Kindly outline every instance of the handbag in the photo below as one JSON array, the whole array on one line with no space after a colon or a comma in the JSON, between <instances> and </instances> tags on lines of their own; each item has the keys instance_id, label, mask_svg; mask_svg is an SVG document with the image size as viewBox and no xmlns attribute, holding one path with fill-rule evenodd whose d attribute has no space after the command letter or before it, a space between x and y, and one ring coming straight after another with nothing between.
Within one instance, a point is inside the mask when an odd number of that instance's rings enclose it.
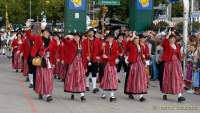
<instances>
[{"instance_id":1,"label":"handbag","mask_svg":"<svg viewBox=\"0 0 200 113\"><path fill-rule=\"evenodd\" d=\"M34 58L33 58L32 63L34 66L38 66L37 67L42 65L42 58L38 56Z\"/></svg>"}]
</instances>

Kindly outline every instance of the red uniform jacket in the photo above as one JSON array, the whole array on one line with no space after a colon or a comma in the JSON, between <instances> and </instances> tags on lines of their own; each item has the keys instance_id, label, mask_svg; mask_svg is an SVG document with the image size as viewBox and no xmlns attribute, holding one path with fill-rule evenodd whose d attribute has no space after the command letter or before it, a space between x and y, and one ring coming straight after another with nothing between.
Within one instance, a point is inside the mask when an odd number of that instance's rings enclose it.
<instances>
[{"instance_id":1,"label":"red uniform jacket","mask_svg":"<svg viewBox=\"0 0 200 113\"><path fill-rule=\"evenodd\" d=\"M128 62L133 63L135 63L136 62L139 55L138 49L136 45L131 41L130 40L127 44L127 50ZM141 59L142 57L142 52L140 55ZM141 52L144 51L144 49L143 51L141 46Z\"/></svg>"},{"instance_id":2,"label":"red uniform jacket","mask_svg":"<svg viewBox=\"0 0 200 113\"><path fill-rule=\"evenodd\" d=\"M62 46L63 46L65 45L60 42L59 46L58 44L57 46L55 51L56 51L55 57L57 58L55 58L57 62L57 60L62 60L61 54L62 56L62 53L61 49L62 51Z\"/></svg>"},{"instance_id":3,"label":"red uniform jacket","mask_svg":"<svg viewBox=\"0 0 200 113\"><path fill-rule=\"evenodd\" d=\"M96 63L102 63L102 58L101 60L102 52L102 41L100 39L96 38L94 40L94 46L92 54L92 59L93 57L92 61ZM96 57L100 57L100 60L97 60Z\"/></svg>"},{"instance_id":4,"label":"red uniform jacket","mask_svg":"<svg viewBox=\"0 0 200 113\"><path fill-rule=\"evenodd\" d=\"M144 45L140 44L141 46L142 51L142 55L143 59L148 60L150 59L150 54L148 45L145 43Z\"/></svg>"},{"instance_id":5,"label":"red uniform jacket","mask_svg":"<svg viewBox=\"0 0 200 113\"><path fill-rule=\"evenodd\" d=\"M119 49L118 49L119 50L119 54L123 54L123 56L125 55L125 51L126 51L126 41L125 40L122 40L122 42L120 43L119 41L118 44L119 45ZM120 45L121 44L121 45Z\"/></svg>"},{"instance_id":6,"label":"red uniform jacket","mask_svg":"<svg viewBox=\"0 0 200 113\"><path fill-rule=\"evenodd\" d=\"M115 60L117 59L118 55L118 47L119 49L118 44L116 40L113 40L113 45L112 43L111 49L109 44L110 43L106 42L105 50L105 54L109 57L108 58L103 60L107 61L111 66L115 66L116 64Z\"/></svg>"},{"instance_id":7,"label":"red uniform jacket","mask_svg":"<svg viewBox=\"0 0 200 113\"><path fill-rule=\"evenodd\" d=\"M94 57L93 59L94 51L94 40L95 39L91 40L87 38L88 39L84 39L82 42L82 52L83 64L85 67L86 69L88 62L87 57L89 56L91 61L93 61Z\"/></svg>"},{"instance_id":8,"label":"red uniform jacket","mask_svg":"<svg viewBox=\"0 0 200 113\"><path fill-rule=\"evenodd\" d=\"M28 60L30 53L30 47L31 49L30 45L29 40L28 38L24 38L22 45L19 47L19 50L22 54L23 52L24 60L27 61Z\"/></svg>"},{"instance_id":9,"label":"red uniform jacket","mask_svg":"<svg viewBox=\"0 0 200 113\"><path fill-rule=\"evenodd\" d=\"M177 50L176 48L176 50L172 48L168 39L166 37L163 41L162 45L163 47L164 52L162 56L161 57L162 61L166 61L164 62L170 61L174 53L175 52L179 60L181 60L181 55L180 50L181 46L180 45L176 45Z\"/></svg>"},{"instance_id":10,"label":"red uniform jacket","mask_svg":"<svg viewBox=\"0 0 200 113\"><path fill-rule=\"evenodd\" d=\"M62 51L61 56L63 61L64 60L66 64L71 64L72 63L75 56L74 55L76 54L76 50L77 46L76 48L76 42L73 40L64 39L63 44L64 42L64 46L62 46L62 48L61 53Z\"/></svg>"},{"instance_id":11,"label":"red uniform jacket","mask_svg":"<svg viewBox=\"0 0 200 113\"><path fill-rule=\"evenodd\" d=\"M28 31L27 30L26 35L30 40L34 42L33 46L31 48L31 55L32 57L36 57L38 55L42 57L46 56L45 55L45 53L47 50L48 49L50 53L50 63L52 64L56 63L54 61L54 57L55 47L56 43L55 40L52 39L49 44L50 45L46 48L44 48L43 43L42 37L38 35L31 35L30 31Z\"/></svg>"},{"instance_id":12,"label":"red uniform jacket","mask_svg":"<svg viewBox=\"0 0 200 113\"><path fill-rule=\"evenodd\" d=\"M69 41L69 45L68 46L70 54L70 56L68 60L69 64L73 64L72 63L74 59L77 54L77 50L78 48L77 44L74 40L70 40L72 41Z\"/></svg>"}]
</instances>

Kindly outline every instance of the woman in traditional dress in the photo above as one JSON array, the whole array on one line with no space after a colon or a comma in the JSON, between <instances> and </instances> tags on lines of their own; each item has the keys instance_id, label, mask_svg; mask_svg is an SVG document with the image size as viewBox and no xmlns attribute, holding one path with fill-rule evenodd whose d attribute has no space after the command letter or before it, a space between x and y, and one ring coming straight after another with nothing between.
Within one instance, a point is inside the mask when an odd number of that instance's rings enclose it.
<instances>
[{"instance_id":1,"label":"woman in traditional dress","mask_svg":"<svg viewBox=\"0 0 200 113\"><path fill-rule=\"evenodd\" d=\"M29 71L28 62L28 60L30 52L30 46L28 38L25 36L24 37L23 42L21 46L19 48L18 53L24 54L23 55L23 75L27 77L26 81L30 80L28 78Z\"/></svg>"},{"instance_id":2,"label":"woman in traditional dress","mask_svg":"<svg viewBox=\"0 0 200 113\"><path fill-rule=\"evenodd\" d=\"M86 100L84 94L84 93L86 90L86 71L83 64L82 59L82 48L80 42L81 38L78 34L74 36L74 40L72 40L68 43L68 47L69 47L68 51L71 55L71 57L69 63L69 67L66 75L64 87L64 91L70 93L71 93L71 99L74 100L74 93L80 93L80 98L82 102Z\"/></svg>"},{"instance_id":3,"label":"woman in traditional dress","mask_svg":"<svg viewBox=\"0 0 200 113\"><path fill-rule=\"evenodd\" d=\"M17 70L22 70L22 60L20 56L20 52L16 52L18 51L20 46L21 46L23 42L22 38L22 34L21 33L17 33L16 35L16 39L13 40L11 45L13 49L12 54L12 65L13 69L15 69L17 73L19 71Z\"/></svg>"},{"instance_id":4,"label":"woman in traditional dress","mask_svg":"<svg viewBox=\"0 0 200 113\"><path fill-rule=\"evenodd\" d=\"M118 55L118 44L116 40L114 40L114 36L113 34L109 34L108 38L106 43L103 44L103 56L102 56L105 61L106 61L106 64L104 70L104 74L101 80L100 84L100 88L102 88L104 90L102 94L102 99L105 99L106 97L105 91L110 91L110 102L115 101L116 101L115 92L118 88L118 81L116 65L115 60L117 59Z\"/></svg>"},{"instance_id":5,"label":"woman in traditional dress","mask_svg":"<svg viewBox=\"0 0 200 113\"><path fill-rule=\"evenodd\" d=\"M140 45L139 41L139 37L137 36L133 38L135 39L130 39L133 41L129 41L127 45L127 50L129 66L130 67L129 70L127 77L126 75L125 90L125 94L128 94L130 99L134 99L134 96L132 95L139 95L139 101L142 102L146 100L143 95L143 94L147 94L147 86L148 78L145 72L145 63L142 51L143 51L141 46Z\"/></svg>"},{"instance_id":6,"label":"woman in traditional dress","mask_svg":"<svg viewBox=\"0 0 200 113\"><path fill-rule=\"evenodd\" d=\"M35 57L38 56L42 58L42 62L41 66L38 66L36 70L35 83L35 92L39 95L39 99L42 100L44 95L45 97L46 95L46 101L49 102L53 100L52 96L53 86L53 71L52 66L53 62L52 59L54 51L55 45L55 40L50 39L50 34L47 29L43 31L43 35L42 37L40 36L35 37L34 41ZM34 38L33 36L32 38Z\"/></svg>"},{"instance_id":7,"label":"woman in traditional dress","mask_svg":"<svg viewBox=\"0 0 200 113\"><path fill-rule=\"evenodd\" d=\"M184 90L184 84L182 74L183 76L181 62L180 63L181 58L180 47L181 49L180 45L176 44L175 45L176 40L176 36L170 33L169 34L165 39L164 39L162 44L164 52L162 56L161 57L162 61L164 61L164 67L162 89L162 93L164 93L163 98L163 100L167 100L167 94L179 95L178 96L178 102L182 102L186 100L185 99L182 95L182 94Z\"/></svg>"}]
</instances>

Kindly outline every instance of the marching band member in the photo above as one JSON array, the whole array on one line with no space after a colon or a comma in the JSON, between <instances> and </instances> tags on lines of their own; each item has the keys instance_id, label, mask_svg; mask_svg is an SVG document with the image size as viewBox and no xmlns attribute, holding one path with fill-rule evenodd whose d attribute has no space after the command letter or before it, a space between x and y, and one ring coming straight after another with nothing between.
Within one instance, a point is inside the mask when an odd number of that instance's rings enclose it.
<instances>
[{"instance_id":1,"label":"marching band member","mask_svg":"<svg viewBox=\"0 0 200 113\"><path fill-rule=\"evenodd\" d=\"M110 91L110 102L115 101L116 101L116 97L115 96L114 91L116 91L118 87L118 79L117 75L116 64L115 60L117 59L118 55L118 46L117 42L114 38L114 35L113 34L109 34L108 37L107 42L103 44L103 56L102 56L105 61L106 61L106 65L104 69L104 74L101 81L100 86L104 91L101 98L103 99L107 98L106 97L105 91Z\"/></svg>"},{"instance_id":2,"label":"marching band member","mask_svg":"<svg viewBox=\"0 0 200 113\"><path fill-rule=\"evenodd\" d=\"M61 61L61 52L62 48L61 50L62 46L61 41L56 35L55 39L56 37L57 46L55 52L55 67L54 72L55 76L53 77L60 79L60 75Z\"/></svg>"},{"instance_id":3,"label":"marching band member","mask_svg":"<svg viewBox=\"0 0 200 113\"><path fill-rule=\"evenodd\" d=\"M68 44L68 51L71 55L69 61L69 67L66 76L65 80L64 91L67 92L72 93L71 95L71 99L74 100L74 93L80 93L81 97L80 97L82 102L86 100L84 96L84 92L86 91L86 71L83 64L82 59L82 51L81 42L81 38L77 33L74 37L74 40L70 40Z\"/></svg>"},{"instance_id":4,"label":"marching band member","mask_svg":"<svg viewBox=\"0 0 200 113\"><path fill-rule=\"evenodd\" d=\"M146 36L142 35L140 35L140 44L142 52L141 51L142 55L142 59L144 60L145 64L145 71L149 81L150 78L150 67L149 69L150 65L150 51L146 41L147 40Z\"/></svg>"},{"instance_id":5,"label":"marching band member","mask_svg":"<svg viewBox=\"0 0 200 113\"><path fill-rule=\"evenodd\" d=\"M20 54L18 51L23 42L22 35L21 33L17 33L16 35L16 39L13 40L11 44L12 48L13 48L12 55L12 65L13 69L17 70L15 71L18 72L18 70L22 70L22 62Z\"/></svg>"},{"instance_id":6,"label":"marching band member","mask_svg":"<svg viewBox=\"0 0 200 113\"><path fill-rule=\"evenodd\" d=\"M100 90L96 87L97 77L97 73L98 67L96 65L98 60L100 60L98 51L95 51L95 49L98 50L99 41L96 40L95 42L94 37L94 33L93 31L89 31L87 39L84 39L82 43L83 51L83 61L85 68L86 70L87 68L87 72L86 77L87 75L86 86L88 92L89 90L89 74L91 71L92 75L92 85L93 93L96 93ZM96 44L98 45L95 45Z\"/></svg>"},{"instance_id":7,"label":"marching band member","mask_svg":"<svg viewBox=\"0 0 200 113\"><path fill-rule=\"evenodd\" d=\"M43 96L45 96L47 97L46 101L49 102L53 100L52 96L53 86L53 64L52 66L53 62L52 59L54 51L55 45L55 40L51 40L50 38L50 34L48 30L44 30L42 34L44 36L35 35L31 35L30 32L27 32L27 36L30 40L34 41L34 44L31 53L32 60L31 58L31 61L33 65L34 58L38 57L42 60L41 61L40 65L37 65L36 68L36 73L34 76L34 89L35 91L39 96L40 101L42 98L43 100Z\"/></svg>"},{"instance_id":8,"label":"marching band member","mask_svg":"<svg viewBox=\"0 0 200 113\"><path fill-rule=\"evenodd\" d=\"M142 52L143 52L142 48L139 42L139 38L140 37L136 36L133 38L135 39L131 38L127 45L128 59L129 64L129 68L130 68L128 73L126 77L125 88L125 94L128 94L130 99L134 99L133 93L135 95L140 95L139 98L140 102L142 102L146 100L143 96L143 94L147 94L147 84L148 80L145 71L145 66Z\"/></svg>"},{"instance_id":9,"label":"marching band member","mask_svg":"<svg viewBox=\"0 0 200 113\"><path fill-rule=\"evenodd\" d=\"M183 75L182 70L182 68L180 60L181 60L180 45L176 44L175 45L176 40L176 36L172 34L171 35L171 31L168 36L164 39L162 44L164 52L162 56L161 57L162 61L164 61L164 67L162 89L162 93L164 93L163 98L163 100L167 100L167 94L174 94L178 95L178 102L182 102L186 100L185 99L182 95L182 94L184 90L184 84L182 76Z\"/></svg>"},{"instance_id":10,"label":"marching band member","mask_svg":"<svg viewBox=\"0 0 200 113\"><path fill-rule=\"evenodd\" d=\"M30 47L28 38L25 36L24 35L24 39L22 44L19 48L18 53L21 53L23 56L23 75L27 77L26 81L29 81L28 75L29 73L28 63L28 59L30 51Z\"/></svg>"}]
</instances>

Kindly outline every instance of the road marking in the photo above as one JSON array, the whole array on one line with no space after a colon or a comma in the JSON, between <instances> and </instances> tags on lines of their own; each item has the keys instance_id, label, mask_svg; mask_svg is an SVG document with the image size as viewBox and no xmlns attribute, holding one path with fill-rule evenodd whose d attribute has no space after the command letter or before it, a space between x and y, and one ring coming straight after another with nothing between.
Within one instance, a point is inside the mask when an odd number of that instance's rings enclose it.
<instances>
[{"instance_id":1,"label":"road marking","mask_svg":"<svg viewBox=\"0 0 200 113\"><path fill-rule=\"evenodd\" d=\"M30 96L29 92L26 87L24 83L24 81L20 80L20 79L18 75L16 78L19 83L21 88L22 88L23 92L23 94L25 98L28 103L29 107L31 108L32 113L37 113L37 110Z\"/></svg>"}]
</instances>

